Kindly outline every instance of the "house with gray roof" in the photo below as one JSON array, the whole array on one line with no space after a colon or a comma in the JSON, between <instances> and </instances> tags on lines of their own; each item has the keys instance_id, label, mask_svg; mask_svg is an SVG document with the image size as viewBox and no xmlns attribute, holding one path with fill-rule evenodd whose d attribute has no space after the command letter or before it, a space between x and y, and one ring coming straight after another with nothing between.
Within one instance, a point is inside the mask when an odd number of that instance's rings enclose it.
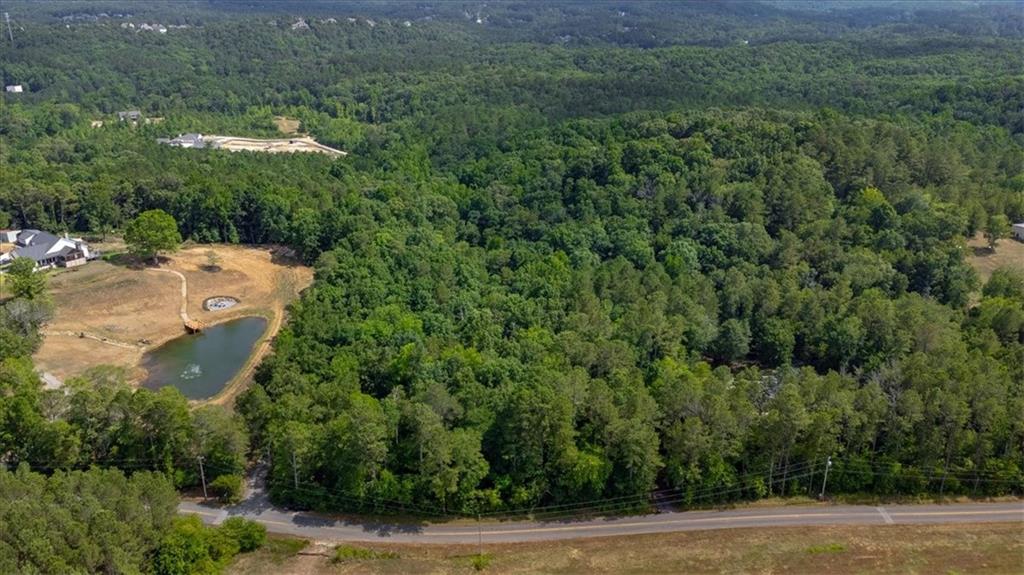
<instances>
[{"instance_id":1,"label":"house with gray roof","mask_svg":"<svg viewBox=\"0 0 1024 575\"><path fill-rule=\"evenodd\" d=\"M0 231L0 245L5 244L13 246L10 250L0 254L0 266L5 266L17 258L28 258L34 260L38 269L44 269L52 267L72 267L83 264L96 256L82 239L68 237L66 233L62 238L40 230L27 229Z\"/></svg>"},{"instance_id":2,"label":"house with gray roof","mask_svg":"<svg viewBox=\"0 0 1024 575\"><path fill-rule=\"evenodd\" d=\"M126 111L121 111L117 112L118 119L123 122L128 121L133 125L137 125L139 121L143 119L142 111L136 110L130 110Z\"/></svg>"}]
</instances>

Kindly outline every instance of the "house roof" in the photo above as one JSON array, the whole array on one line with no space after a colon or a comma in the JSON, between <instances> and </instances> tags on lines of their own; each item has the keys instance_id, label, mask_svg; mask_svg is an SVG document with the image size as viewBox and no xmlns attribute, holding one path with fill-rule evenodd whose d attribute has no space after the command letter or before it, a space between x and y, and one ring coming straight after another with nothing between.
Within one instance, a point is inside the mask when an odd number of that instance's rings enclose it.
<instances>
[{"instance_id":1,"label":"house roof","mask_svg":"<svg viewBox=\"0 0 1024 575\"><path fill-rule=\"evenodd\" d=\"M77 249L72 242L63 246L57 246L63 239L50 233L38 230L28 229L18 233L15 243L15 247L10 254L12 258L23 257L30 258L38 262L48 258L66 255L73 252Z\"/></svg>"},{"instance_id":2,"label":"house roof","mask_svg":"<svg viewBox=\"0 0 1024 575\"><path fill-rule=\"evenodd\" d=\"M60 239L56 236L44 231L33 229L20 230L16 238L16 243L28 246L31 245L41 244L52 245Z\"/></svg>"},{"instance_id":3,"label":"house roof","mask_svg":"<svg viewBox=\"0 0 1024 575\"><path fill-rule=\"evenodd\" d=\"M28 246L15 248L10 254L12 258L30 258L37 262L43 259L49 246L41 245Z\"/></svg>"}]
</instances>

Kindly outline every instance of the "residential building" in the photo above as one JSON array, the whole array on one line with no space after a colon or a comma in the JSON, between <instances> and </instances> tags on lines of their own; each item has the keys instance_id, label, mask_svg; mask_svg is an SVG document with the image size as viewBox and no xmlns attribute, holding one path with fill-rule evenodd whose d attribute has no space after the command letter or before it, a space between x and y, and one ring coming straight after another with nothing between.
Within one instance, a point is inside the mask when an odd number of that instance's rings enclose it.
<instances>
[{"instance_id":1,"label":"residential building","mask_svg":"<svg viewBox=\"0 0 1024 575\"><path fill-rule=\"evenodd\" d=\"M141 112L138 110L130 110L126 111L121 111L117 113L119 121L130 121L134 125L138 123L143 117Z\"/></svg>"},{"instance_id":2,"label":"residential building","mask_svg":"<svg viewBox=\"0 0 1024 575\"><path fill-rule=\"evenodd\" d=\"M0 253L0 266L7 265L16 258L30 258L36 262L37 268L42 269L53 267L72 267L81 265L97 256L82 239L68 237L66 233L62 238L40 230L10 230L0 231L0 243L12 244L13 248L5 253Z\"/></svg>"}]
</instances>

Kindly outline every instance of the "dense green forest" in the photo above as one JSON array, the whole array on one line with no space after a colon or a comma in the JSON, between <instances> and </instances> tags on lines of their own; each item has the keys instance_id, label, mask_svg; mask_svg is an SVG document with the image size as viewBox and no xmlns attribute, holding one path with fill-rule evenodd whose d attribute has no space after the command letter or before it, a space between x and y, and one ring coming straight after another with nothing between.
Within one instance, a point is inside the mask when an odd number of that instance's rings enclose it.
<instances>
[{"instance_id":1,"label":"dense green forest","mask_svg":"<svg viewBox=\"0 0 1024 575\"><path fill-rule=\"evenodd\" d=\"M167 575L217 574L237 553L251 551L262 545L266 536L263 526L240 518L230 518L217 528L204 527L196 516L177 517L177 494L165 475L151 472L135 472L127 476L120 470L57 471L48 477L31 471L26 464L12 472L0 467L0 519L4 528L0 530L0 572L25 574L48 573L136 573L151 572Z\"/></svg>"},{"instance_id":2,"label":"dense green forest","mask_svg":"<svg viewBox=\"0 0 1024 575\"><path fill-rule=\"evenodd\" d=\"M240 474L247 460L269 457L271 493L279 503L332 510L471 514L644 505L653 490L681 504L808 493L831 455L830 491L884 495L1022 493L1024 480L1024 266L997 271L984 286L965 260L965 238L1024 216L1024 19L1017 4L912 4L712 3L411 4L266 2L253 9L226 1L170 5L112 3L10 3L18 27L0 55L0 77L27 90L4 98L0 116L0 225L101 233L122 228L142 210L161 208L175 217L183 237L196 241L290 245L316 270L316 282L292 308L289 321L234 414L206 408L190 412L180 394L127 389L113 370L89 373L61 398L40 389L28 360L44 310L16 298L0 312L0 456L40 472L96 466L163 471L177 487L195 486L197 453L224 475ZM154 140L182 132L273 135L275 115L294 116L319 141L351 152L345 159L173 149ZM111 115L134 108L163 122L131 127ZM160 33L121 26L130 21L189 26Z\"/></svg>"}]
</instances>

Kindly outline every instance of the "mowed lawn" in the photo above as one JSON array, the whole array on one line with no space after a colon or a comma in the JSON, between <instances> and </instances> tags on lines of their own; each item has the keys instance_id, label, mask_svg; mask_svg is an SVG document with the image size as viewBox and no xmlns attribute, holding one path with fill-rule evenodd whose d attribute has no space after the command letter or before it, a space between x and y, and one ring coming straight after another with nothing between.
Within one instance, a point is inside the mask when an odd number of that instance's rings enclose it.
<instances>
[{"instance_id":1,"label":"mowed lawn","mask_svg":"<svg viewBox=\"0 0 1024 575\"><path fill-rule=\"evenodd\" d=\"M346 546L348 559L333 562L334 546L322 544L297 545L295 539L273 539L265 549L240 557L228 572L235 574L301 574L512 573L565 573L569 574L618 573L647 574L672 573L844 574L863 573L940 574L965 573L1024 574L1024 523L809 527L740 529L602 538L544 543L485 545L485 560L474 566L477 546L377 545Z\"/></svg>"}]
</instances>

